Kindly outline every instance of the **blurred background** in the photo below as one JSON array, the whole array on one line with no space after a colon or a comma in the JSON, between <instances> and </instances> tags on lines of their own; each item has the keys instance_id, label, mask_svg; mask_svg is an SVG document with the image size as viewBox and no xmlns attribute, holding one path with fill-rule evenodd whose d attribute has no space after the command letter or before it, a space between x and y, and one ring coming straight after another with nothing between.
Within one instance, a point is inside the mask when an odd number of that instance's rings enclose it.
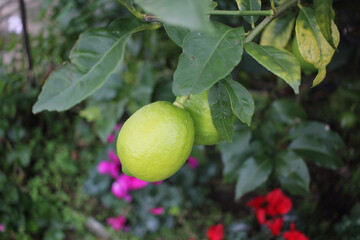
<instances>
[{"instance_id":1,"label":"blurred background","mask_svg":"<svg viewBox=\"0 0 360 240\"><path fill-rule=\"evenodd\" d=\"M172 79L181 49L167 37L164 29L138 33L129 40L123 65L104 85L86 100L66 112L44 112L34 115L32 109L43 84L50 73L68 59L69 52L81 33L90 28L105 26L115 19L130 15L116 0L25 0L23 9L19 0L0 0L0 239L37 239L54 240L71 239L213 239L212 226L222 226L225 239L276 239L265 226L258 226L255 214L246 203L260 194L265 194L280 186L276 179L270 179L267 184L239 199L235 199L235 179L229 171L230 161L239 158L238 146L244 143L244 126L237 122L233 143L207 147L199 146L194 148L187 162L178 173L163 182L150 184L126 177L122 174L114 143L123 122L140 107L158 100L174 101L175 97L171 92ZM303 76L300 94L295 96L291 89L245 54L241 63L233 72L234 79L242 83L251 93L255 101L256 111L251 128L247 129L258 144L258 151L263 151L270 156L284 150L282 139L286 138L290 126L299 120L319 122L339 135L346 145L338 154L344 163L341 167L333 170L307 162L311 178L310 193L295 194L287 189L282 189L293 202L293 208L285 218L285 225L295 220L298 228L311 239L360 239L360 119L360 1L334 0L335 20L341 35L340 45L327 69L327 77L319 87L311 88L313 74ZM251 27L239 17L217 17L213 19L234 26ZM236 1L218 1L219 9L236 10ZM270 8L268 1L263 1L263 9ZM26 33L21 20L27 24Z\"/></svg>"}]
</instances>

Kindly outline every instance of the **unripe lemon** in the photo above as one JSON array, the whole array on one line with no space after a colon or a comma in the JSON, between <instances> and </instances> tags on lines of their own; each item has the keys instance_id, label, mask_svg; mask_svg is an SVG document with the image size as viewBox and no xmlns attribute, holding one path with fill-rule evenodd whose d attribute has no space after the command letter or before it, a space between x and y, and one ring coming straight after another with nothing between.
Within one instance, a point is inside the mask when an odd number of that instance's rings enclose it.
<instances>
[{"instance_id":1,"label":"unripe lemon","mask_svg":"<svg viewBox=\"0 0 360 240\"><path fill-rule=\"evenodd\" d=\"M214 125L212 119L208 99L209 89L200 94L194 95L190 95L190 99L186 101L183 105L185 110L189 112L194 122L195 132L195 136L194 145L212 145L217 143L221 141L222 139Z\"/></svg>"},{"instance_id":2,"label":"unripe lemon","mask_svg":"<svg viewBox=\"0 0 360 240\"><path fill-rule=\"evenodd\" d=\"M307 75L309 75L317 70L313 64L306 61L302 56L299 50L299 48L296 36L295 36L292 43L292 52L299 61L300 62L301 70Z\"/></svg>"},{"instance_id":3,"label":"unripe lemon","mask_svg":"<svg viewBox=\"0 0 360 240\"><path fill-rule=\"evenodd\" d=\"M118 136L117 143L117 152L122 164L128 173L141 180L151 182L161 181L169 177L179 170L181 166L185 163L192 149L194 138L194 128L193 121L189 113L183 109L179 108L168 102L160 101L145 106L134 113L124 124Z\"/></svg>"}]
</instances>

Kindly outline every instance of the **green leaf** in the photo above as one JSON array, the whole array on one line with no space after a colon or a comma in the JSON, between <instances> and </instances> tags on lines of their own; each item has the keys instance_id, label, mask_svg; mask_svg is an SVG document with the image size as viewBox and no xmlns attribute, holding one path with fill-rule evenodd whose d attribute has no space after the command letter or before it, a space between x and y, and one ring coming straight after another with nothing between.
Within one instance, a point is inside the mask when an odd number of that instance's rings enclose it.
<instances>
[{"instance_id":1,"label":"green leaf","mask_svg":"<svg viewBox=\"0 0 360 240\"><path fill-rule=\"evenodd\" d=\"M250 94L240 83L233 80L232 80L231 76L226 77L222 82L226 88L227 91L230 97L231 105L231 107L233 111L240 121L250 126L251 122L251 119L254 113L255 105L254 107L254 102Z\"/></svg>"},{"instance_id":2,"label":"green leaf","mask_svg":"<svg viewBox=\"0 0 360 240\"><path fill-rule=\"evenodd\" d=\"M267 25L263 32L261 36L260 45L268 46L272 46L277 48L284 49L287 45L291 37L295 21L295 16L292 12L282 17L276 18L271 22L271 23Z\"/></svg>"},{"instance_id":3,"label":"green leaf","mask_svg":"<svg viewBox=\"0 0 360 240\"><path fill-rule=\"evenodd\" d=\"M233 113L231 109L230 99L227 93L224 85L220 82L214 85L209 91L208 100L211 113L212 120L215 127L222 138L229 142L232 142L233 132Z\"/></svg>"},{"instance_id":4,"label":"green leaf","mask_svg":"<svg viewBox=\"0 0 360 240\"><path fill-rule=\"evenodd\" d=\"M301 79L301 72L300 65L298 61L293 54L287 51L278 49L274 47L270 46L262 46L257 44L253 42L245 43L245 49L253 58L270 71L281 78L291 86L296 94L299 92L299 87Z\"/></svg>"},{"instance_id":5,"label":"green leaf","mask_svg":"<svg viewBox=\"0 0 360 240\"><path fill-rule=\"evenodd\" d=\"M301 120L305 120L307 117L305 110L297 103L295 101L286 99L282 99L280 100L274 101L271 105L266 114L267 118L277 123L277 122L291 125Z\"/></svg>"},{"instance_id":6,"label":"green leaf","mask_svg":"<svg viewBox=\"0 0 360 240\"><path fill-rule=\"evenodd\" d=\"M232 143L222 142L217 145L217 147L221 153L221 158L224 166L223 170L223 174L225 178L225 180L229 181L236 180L238 176L237 171L243 162L248 159L251 155L253 150L250 146L250 140L252 134L250 128L246 127L244 128L236 128L234 131L233 139Z\"/></svg>"},{"instance_id":7,"label":"green leaf","mask_svg":"<svg viewBox=\"0 0 360 240\"><path fill-rule=\"evenodd\" d=\"M163 22L167 24L187 28L191 30L206 32L212 32L212 26L206 13L211 10L211 2L208 0L179 0L175 1L171 0L135 0L133 1L142 8L148 13L153 14Z\"/></svg>"},{"instance_id":8,"label":"green leaf","mask_svg":"<svg viewBox=\"0 0 360 240\"><path fill-rule=\"evenodd\" d=\"M341 137L340 138L339 134L335 132L330 130L330 126L323 123L312 121L308 122L303 122L296 125L290 129L288 137L292 139L298 138L301 137L306 137L315 138L319 140L324 141L322 142L335 150L339 150L345 148L345 144Z\"/></svg>"},{"instance_id":9,"label":"green leaf","mask_svg":"<svg viewBox=\"0 0 360 240\"><path fill-rule=\"evenodd\" d=\"M164 27L166 32L171 39L180 47L182 47L183 43L183 41L186 35L190 32L188 29L176 26L164 24Z\"/></svg>"},{"instance_id":10,"label":"green leaf","mask_svg":"<svg viewBox=\"0 0 360 240\"><path fill-rule=\"evenodd\" d=\"M243 40L245 36L244 30L242 27L238 28L231 28L225 25L219 24L215 24L216 30L213 34L205 34L196 32L192 32L187 35L186 36L183 43L183 52L180 56L178 66L174 74L173 91L176 96L184 96L190 94L198 94L209 88L215 83L229 74L240 61L243 53Z\"/></svg>"},{"instance_id":11,"label":"green leaf","mask_svg":"<svg viewBox=\"0 0 360 240\"><path fill-rule=\"evenodd\" d=\"M122 116L124 112L126 103L127 103L127 99L120 99L122 100L118 100L96 103L100 110L101 115L102 116L95 121L96 132L97 134L104 143L111 132L112 132L115 126L118 122Z\"/></svg>"},{"instance_id":12,"label":"green leaf","mask_svg":"<svg viewBox=\"0 0 360 240\"><path fill-rule=\"evenodd\" d=\"M310 8L303 7L300 12L296 21L296 36L299 47L300 54L306 61L314 65L318 69L318 73L316 77L313 82L313 86L315 86L322 82L326 75L326 66L330 62L335 51L328 42L323 35L317 22L315 17L314 10ZM333 43L336 48L339 43L340 35L338 30L334 22L332 20L331 27Z\"/></svg>"},{"instance_id":13,"label":"green leaf","mask_svg":"<svg viewBox=\"0 0 360 240\"><path fill-rule=\"evenodd\" d=\"M238 7L239 10L242 11L256 11L261 10L261 0L236 0ZM249 23L253 25L254 25L257 20L258 20L258 16L254 15L256 16L244 16L244 19Z\"/></svg>"},{"instance_id":14,"label":"green leaf","mask_svg":"<svg viewBox=\"0 0 360 240\"><path fill-rule=\"evenodd\" d=\"M284 188L293 194L297 194L304 195L309 193L310 176L309 175L308 169L305 163L299 156L294 153L290 151L285 151L287 152L283 152L276 157L275 164L276 173L279 180L283 188Z\"/></svg>"},{"instance_id":15,"label":"green leaf","mask_svg":"<svg viewBox=\"0 0 360 240\"><path fill-rule=\"evenodd\" d=\"M299 137L292 141L288 148L290 150L292 150L301 156L308 159L316 164L316 165L332 169L337 169L342 166L342 160L333 149L327 146L323 141L316 139L308 137Z\"/></svg>"},{"instance_id":16,"label":"green leaf","mask_svg":"<svg viewBox=\"0 0 360 240\"><path fill-rule=\"evenodd\" d=\"M264 183L268 178L271 172L273 167L272 162L268 159L261 159L261 160L251 157L244 162L239 170L239 177L236 186L235 198L238 199L246 193L251 191L255 189Z\"/></svg>"},{"instance_id":17,"label":"green leaf","mask_svg":"<svg viewBox=\"0 0 360 240\"><path fill-rule=\"evenodd\" d=\"M316 19L322 33L325 38L331 46L332 46L335 50L337 46L335 46L332 35L332 23L333 17L332 4L332 0L314 0L315 16Z\"/></svg>"},{"instance_id":18,"label":"green leaf","mask_svg":"<svg viewBox=\"0 0 360 240\"><path fill-rule=\"evenodd\" d=\"M152 67L150 62L147 61L142 64L139 64L139 68L138 72L137 77L134 82L134 86L131 89L131 98L129 102L128 106L131 112L133 112L133 113L142 107L150 103L151 101L151 97L153 92L154 86L156 82Z\"/></svg>"},{"instance_id":19,"label":"green leaf","mask_svg":"<svg viewBox=\"0 0 360 240\"><path fill-rule=\"evenodd\" d=\"M33 113L37 113L44 110L54 110L58 111L67 110L90 95L103 85L106 80L118 69L123 59L125 46L126 42L131 35L138 31L155 28L155 25L143 24L138 20L129 18L115 21L107 27L94 29L84 32L80 37L70 54L71 63L67 63L51 74L47 80L39 96L38 100L33 107Z\"/></svg>"}]
</instances>

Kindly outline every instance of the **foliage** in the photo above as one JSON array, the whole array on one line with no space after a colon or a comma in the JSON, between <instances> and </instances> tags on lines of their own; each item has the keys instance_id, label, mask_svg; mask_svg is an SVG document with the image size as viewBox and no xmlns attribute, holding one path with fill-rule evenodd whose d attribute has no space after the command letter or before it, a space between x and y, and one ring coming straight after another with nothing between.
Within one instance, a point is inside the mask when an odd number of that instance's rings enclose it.
<instances>
[{"instance_id":1,"label":"foliage","mask_svg":"<svg viewBox=\"0 0 360 240\"><path fill-rule=\"evenodd\" d=\"M332 1L299 1L288 0L260 1L256 0L218 1L218 8L213 1L148 1L138 0L64 1L43 0L42 18L50 20L39 36L32 37L36 84L32 86L25 82L23 62L0 67L0 97L2 103L0 125L0 152L4 159L0 166L0 187L1 193L0 222L0 239L95 239L85 226L89 216L104 224L110 235L127 239L174 239L203 238L207 235L225 235L226 239L269 239L269 227L259 226L245 205L255 192L265 195L268 189L280 187L290 195L295 209L287 213L284 226L292 232L297 231L287 225L296 220L296 227L312 238L320 236L337 239L355 239L358 232L357 205L360 174L358 159L360 96L359 78L352 76L352 59L356 59L354 48L346 40L346 34L339 35L340 12L332 10ZM105 142L113 142L115 137L114 127L141 107L157 100L174 101L175 96L199 93L209 89L209 102L214 123L221 135L227 140L214 147L195 147L191 155L200 161L196 170L188 163L173 177L159 185L151 185L127 192L126 199L110 191L122 174L118 165L116 178L99 172L97 166L115 146L105 146ZM294 38L299 42L299 54L318 69L317 75L302 75L300 63L289 47ZM276 14L265 17L254 15L230 17L212 14L219 10L260 11L272 8ZM3 47L9 51L17 51L20 38L15 35L15 41ZM43 110L69 111L64 113L47 112ZM55 70L69 56L70 60ZM352 28L340 29L342 34Z\"/></svg>"}]
</instances>

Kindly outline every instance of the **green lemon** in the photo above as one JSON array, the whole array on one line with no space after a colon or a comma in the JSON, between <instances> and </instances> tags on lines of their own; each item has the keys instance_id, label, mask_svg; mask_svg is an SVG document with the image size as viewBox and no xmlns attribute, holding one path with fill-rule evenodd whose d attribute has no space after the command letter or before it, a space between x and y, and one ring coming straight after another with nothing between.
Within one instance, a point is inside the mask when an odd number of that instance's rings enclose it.
<instances>
[{"instance_id":1,"label":"green lemon","mask_svg":"<svg viewBox=\"0 0 360 240\"><path fill-rule=\"evenodd\" d=\"M189 112L194 122L195 130L195 136L194 145L212 145L217 143L221 141L222 139L219 134L214 125L212 119L209 105L208 100L208 96L209 90L207 90L202 93L195 95L190 95L190 98L183 105L185 110Z\"/></svg>"},{"instance_id":2,"label":"green lemon","mask_svg":"<svg viewBox=\"0 0 360 240\"><path fill-rule=\"evenodd\" d=\"M299 50L299 48L296 36L295 36L292 42L292 52L299 61L300 62L301 70L307 75L309 75L317 70L313 64L306 61L302 56Z\"/></svg>"},{"instance_id":3,"label":"green lemon","mask_svg":"<svg viewBox=\"0 0 360 240\"><path fill-rule=\"evenodd\" d=\"M117 143L117 151L122 164L130 174L139 179L150 182L162 181L177 172L187 159L192 149L194 138L194 128L193 121L189 113L183 109L179 108L168 102L160 101L145 106L134 113L124 124L118 136Z\"/></svg>"}]
</instances>

